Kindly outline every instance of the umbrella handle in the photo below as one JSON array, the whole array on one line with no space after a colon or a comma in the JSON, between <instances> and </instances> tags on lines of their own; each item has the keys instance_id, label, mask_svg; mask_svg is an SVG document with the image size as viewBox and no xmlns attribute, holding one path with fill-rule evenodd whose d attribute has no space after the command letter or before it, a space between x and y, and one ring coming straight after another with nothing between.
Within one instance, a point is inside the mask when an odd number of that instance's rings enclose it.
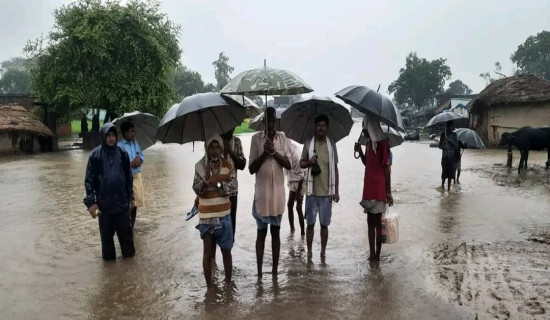
<instances>
[{"instance_id":1,"label":"umbrella handle","mask_svg":"<svg viewBox=\"0 0 550 320\"><path fill-rule=\"evenodd\" d=\"M360 157L360 153L358 151L354 151L354 157L355 159L359 159ZM358 137L357 143L360 143L361 133L359 139Z\"/></svg>"}]
</instances>

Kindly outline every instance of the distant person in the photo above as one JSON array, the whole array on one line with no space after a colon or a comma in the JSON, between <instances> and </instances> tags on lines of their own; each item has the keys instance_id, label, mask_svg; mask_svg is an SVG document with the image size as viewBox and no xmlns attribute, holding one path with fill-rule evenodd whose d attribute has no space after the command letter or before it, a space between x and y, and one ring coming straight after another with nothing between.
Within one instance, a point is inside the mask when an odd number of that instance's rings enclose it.
<instances>
[{"instance_id":1,"label":"distant person","mask_svg":"<svg viewBox=\"0 0 550 320\"><path fill-rule=\"evenodd\" d=\"M198 209L199 223L197 228L203 241L203 271L207 286L212 289L213 257L217 243L222 252L225 275L225 280L230 283L232 275L232 259L231 250L233 246L233 234L231 218L231 202L229 197L236 184L236 175L231 162L223 158L223 139L219 136L208 138L205 144L205 156L196 163L193 189L198 196Z\"/></svg>"},{"instance_id":2,"label":"distant person","mask_svg":"<svg viewBox=\"0 0 550 320\"><path fill-rule=\"evenodd\" d=\"M302 168L308 168L307 183L306 211L307 229L307 242L308 258L312 258L312 246L314 235L314 229L318 214L319 216L321 243L321 257L325 258L329 232L328 228L331 222L332 212L332 202L339 202L339 186L338 155L336 145L327 135L329 124L329 118L325 115L318 115L315 120L315 135L308 141L304 145L300 163ZM314 168L321 169L315 172Z\"/></svg>"},{"instance_id":3,"label":"distant person","mask_svg":"<svg viewBox=\"0 0 550 320\"><path fill-rule=\"evenodd\" d=\"M86 115L83 115L81 119L81 132L84 133L89 131L88 126L88 121Z\"/></svg>"},{"instance_id":4,"label":"distant person","mask_svg":"<svg viewBox=\"0 0 550 320\"><path fill-rule=\"evenodd\" d=\"M381 129L379 120L375 117L366 115L363 121L363 133L367 139L366 148L366 154L364 154L360 144L355 143L355 151L359 153L362 161L365 166L363 193L361 204L368 216L367 220L368 224L368 234L370 253L369 260L374 261L380 261L382 242L382 215L387 211L387 205L393 206L393 199L391 191L390 149L389 144Z\"/></svg>"},{"instance_id":5,"label":"distant person","mask_svg":"<svg viewBox=\"0 0 550 320\"><path fill-rule=\"evenodd\" d=\"M290 158L291 166L291 170L286 170L287 178L287 183L289 190L289 196L287 205L289 222L291 228L291 232L295 232L294 219L294 205L296 205L296 209L301 230L301 236L305 235L305 228L303 211L302 209L306 186L304 182L307 171L300 166L301 152L298 146L290 141L288 142L291 149L291 154Z\"/></svg>"},{"instance_id":6,"label":"distant person","mask_svg":"<svg viewBox=\"0 0 550 320\"><path fill-rule=\"evenodd\" d=\"M94 132L98 132L100 127L99 128L100 123L99 114L94 114L92 120L92 127L91 131Z\"/></svg>"},{"instance_id":7,"label":"distant person","mask_svg":"<svg viewBox=\"0 0 550 320\"><path fill-rule=\"evenodd\" d=\"M284 134L275 130L276 113L274 108L268 106L266 110L267 124L266 129L253 135L251 142L249 172L256 175L255 191L252 212L252 214L256 221L257 228L256 251L258 276L262 275L263 256L268 225L269 225L272 238L272 252L273 256L272 275L277 277L280 251L280 229L282 217L285 210L285 192L283 168L289 170L292 168L288 156L290 152L287 139Z\"/></svg>"},{"instance_id":8,"label":"distant person","mask_svg":"<svg viewBox=\"0 0 550 320\"><path fill-rule=\"evenodd\" d=\"M131 207L131 225L134 229L137 215L137 208L144 206L144 190L141 173L141 167L145 159L139 143L135 138L135 129L133 124L129 121L122 123L121 130L123 137L118 143L118 146L127 152L132 170L133 178L133 189L135 200Z\"/></svg>"},{"instance_id":9,"label":"distant person","mask_svg":"<svg viewBox=\"0 0 550 320\"><path fill-rule=\"evenodd\" d=\"M243 170L246 166L246 159L243 150L241 141L238 137L234 136L234 128L221 136L223 140L223 157L229 161L233 166L235 170L235 175L237 178L237 170ZM233 229L233 236L235 241L236 223L236 218L238 198L238 185L236 182L234 188L231 192L230 198L231 202L231 217Z\"/></svg>"},{"instance_id":10,"label":"distant person","mask_svg":"<svg viewBox=\"0 0 550 320\"><path fill-rule=\"evenodd\" d=\"M439 143L439 147L442 151L442 161L441 159L442 173L441 177L442 183L442 189L445 190L445 181L448 180L448 191L450 191L451 185L451 181L456 181L456 165L459 157L460 151L460 147L456 133L453 132L453 122L449 121L446 125L446 129L441 135Z\"/></svg>"},{"instance_id":11,"label":"distant person","mask_svg":"<svg viewBox=\"0 0 550 320\"><path fill-rule=\"evenodd\" d=\"M83 201L90 213L94 218L99 209L99 225L102 247L102 256L104 260L116 260L116 255L113 237L116 232L119 241L123 257L131 257L135 256L135 250L130 222L130 207L134 200L133 187L133 179L128 154L116 145L117 137L117 131L115 126L107 122L101 129L102 144L94 149L89 156L85 179L85 186L86 196Z\"/></svg>"}]
</instances>

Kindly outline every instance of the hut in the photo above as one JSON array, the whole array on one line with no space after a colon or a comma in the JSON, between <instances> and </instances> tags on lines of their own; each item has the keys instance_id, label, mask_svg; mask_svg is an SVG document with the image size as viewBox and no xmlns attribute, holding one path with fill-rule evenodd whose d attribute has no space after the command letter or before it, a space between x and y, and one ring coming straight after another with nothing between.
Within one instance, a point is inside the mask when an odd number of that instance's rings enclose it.
<instances>
[{"instance_id":1,"label":"hut","mask_svg":"<svg viewBox=\"0 0 550 320\"><path fill-rule=\"evenodd\" d=\"M524 74L509 77L498 80L489 85L479 94L478 98L467 104L470 111L470 127L478 132L487 144L494 146L498 145L502 134L506 132L511 132L525 126L550 126L550 82L531 74Z\"/></svg>"},{"instance_id":2,"label":"hut","mask_svg":"<svg viewBox=\"0 0 550 320\"><path fill-rule=\"evenodd\" d=\"M52 132L38 119L25 108L18 105L5 105L0 107L0 154L18 154L22 152L27 153L31 153L43 151L44 147L47 143L47 139L53 136Z\"/></svg>"}]
</instances>

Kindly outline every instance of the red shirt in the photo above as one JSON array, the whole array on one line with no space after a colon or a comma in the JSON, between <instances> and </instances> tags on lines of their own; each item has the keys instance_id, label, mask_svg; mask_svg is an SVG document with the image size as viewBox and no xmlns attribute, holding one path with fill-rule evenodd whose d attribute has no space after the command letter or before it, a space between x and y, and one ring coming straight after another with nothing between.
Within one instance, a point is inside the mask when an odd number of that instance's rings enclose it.
<instances>
[{"instance_id":1,"label":"red shirt","mask_svg":"<svg viewBox=\"0 0 550 320\"><path fill-rule=\"evenodd\" d=\"M363 196L363 200L377 200L385 202L387 201L386 183L384 167L390 165L390 149L387 140L384 140L377 143L377 149L375 154L372 148L372 144L370 140L367 144L366 152Z\"/></svg>"}]
</instances>

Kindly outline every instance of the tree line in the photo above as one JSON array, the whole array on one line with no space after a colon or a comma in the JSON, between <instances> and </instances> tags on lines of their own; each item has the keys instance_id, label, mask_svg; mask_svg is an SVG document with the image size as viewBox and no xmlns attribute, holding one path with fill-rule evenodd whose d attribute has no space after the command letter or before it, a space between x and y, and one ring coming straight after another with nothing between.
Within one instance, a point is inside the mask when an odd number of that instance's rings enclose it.
<instances>
[{"instance_id":1,"label":"tree line","mask_svg":"<svg viewBox=\"0 0 550 320\"><path fill-rule=\"evenodd\" d=\"M229 64L229 58L222 52L213 63L217 84L205 83L199 73L188 68L180 61L182 51L179 42L181 27L170 21L166 15L160 12L160 3L156 1L125 1L81 0L61 7L54 11L55 24L48 34L28 43L24 48L27 58L18 57L0 63L0 93L31 93L50 110L67 119L78 117L91 109L105 109L108 113L116 115L135 110L146 112L161 116L171 104L193 93L219 90L228 82L233 68Z\"/></svg>"},{"instance_id":2,"label":"tree line","mask_svg":"<svg viewBox=\"0 0 550 320\"><path fill-rule=\"evenodd\" d=\"M159 1L128 1L80 0L59 8L54 12L55 24L48 34L28 43L24 49L27 58L17 57L0 63L0 93L32 93L41 102L62 117L70 119L91 109L104 109L114 114L137 110L161 116L171 104L197 92L218 91L227 84L234 69L229 63L229 57L222 51L213 63L216 84L206 83L198 72L191 70L181 62L181 50L179 40L181 27L169 20L166 14L161 13ZM433 105L437 95L445 92L452 94L469 94L473 91L459 79L454 81L445 89L446 81L451 79L452 73L445 59L441 58L430 61L412 52L406 57L405 66L400 69L398 78L389 85L388 92L394 95L395 102L402 108L412 107L417 108ZM511 56L511 60L516 66L516 73L534 73L550 81L550 32L543 31L526 39ZM490 72L479 74L488 84L496 80ZM501 64L496 61L494 74L503 77Z\"/></svg>"}]
</instances>

